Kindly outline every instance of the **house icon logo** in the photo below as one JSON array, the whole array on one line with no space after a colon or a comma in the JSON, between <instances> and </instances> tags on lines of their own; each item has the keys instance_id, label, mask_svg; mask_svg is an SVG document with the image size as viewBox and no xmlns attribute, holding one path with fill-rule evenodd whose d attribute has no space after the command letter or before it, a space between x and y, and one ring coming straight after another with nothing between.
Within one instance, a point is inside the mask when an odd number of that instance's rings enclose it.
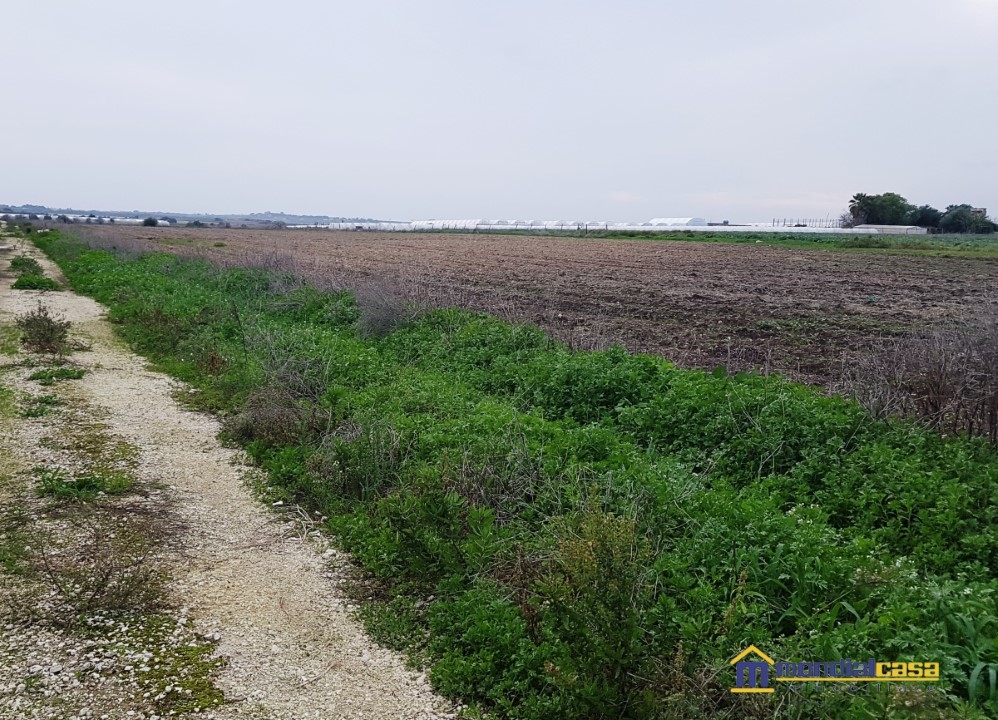
<instances>
[{"instance_id":1,"label":"house icon logo","mask_svg":"<svg viewBox=\"0 0 998 720\"><path fill-rule=\"evenodd\" d=\"M831 661L776 661L753 644L731 659L730 664L735 667L735 686L730 689L734 693L773 693L774 689L769 683L844 683L848 684L871 683L933 683L940 681L940 663L936 661L907 660L903 661L877 661L874 657L860 662L847 657Z\"/></svg>"},{"instance_id":2,"label":"house icon logo","mask_svg":"<svg viewBox=\"0 0 998 720\"><path fill-rule=\"evenodd\" d=\"M729 663L735 667L736 673L735 687L731 688L732 693L772 693L776 691L769 686L770 678L770 669L776 664L773 659L753 645L750 646L734 657Z\"/></svg>"}]
</instances>

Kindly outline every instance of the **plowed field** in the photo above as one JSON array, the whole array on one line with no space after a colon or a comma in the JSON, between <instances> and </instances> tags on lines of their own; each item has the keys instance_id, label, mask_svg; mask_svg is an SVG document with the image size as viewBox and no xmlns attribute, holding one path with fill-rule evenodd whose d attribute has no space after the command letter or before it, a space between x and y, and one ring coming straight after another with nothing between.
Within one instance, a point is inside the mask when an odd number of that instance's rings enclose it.
<instances>
[{"instance_id":1,"label":"plowed field","mask_svg":"<svg viewBox=\"0 0 998 720\"><path fill-rule=\"evenodd\" d=\"M348 285L359 282L372 286L382 282L406 294L486 310L539 323L563 339L585 348L619 341L632 350L662 354L685 366L773 369L805 381L832 385L851 359L908 330L962 322L995 310L998 260L779 248L761 244L725 244L679 241L592 240L560 237L344 232L289 230L186 229L100 226L83 231L120 246L199 254L223 260L287 266L292 263L311 277Z\"/></svg>"}]
</instances>

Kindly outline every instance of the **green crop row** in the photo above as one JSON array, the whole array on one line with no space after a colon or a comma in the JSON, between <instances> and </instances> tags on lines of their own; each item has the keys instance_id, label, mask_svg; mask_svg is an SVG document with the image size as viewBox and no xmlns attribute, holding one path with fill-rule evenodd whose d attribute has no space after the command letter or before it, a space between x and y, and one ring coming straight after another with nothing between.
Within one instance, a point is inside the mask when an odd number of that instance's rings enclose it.
<instances>
[{"instance_id":1,"label":"green crop row","mask_svg":"<svg viewBox=\"0 0 998 720\"><path fill-rule=\"evenodd\" d=\"M226 415L226 434L245 446L285 497L322 512L341 544L376 578L391 611L367 610L380 639L422 654L437 690L504 718L795 717L893 717L894 707L935 717L981 717L998 712L998 597L995 493L998 459L982 442L942 438L908 423L875 421L850 402L777 378L682 370L659 358L613 351L573 353L534 328L458 310L435 310L379 339L363 339L355 329L365 309L347 292L323 292L259 270L227 269L161 254L125 259L52 235L35 240L60 265L75 289L104 302L124 338L163 368L193 385L200 406ZM821 661L845 658L940 661L943 681L895 692L873 688L855 692L800 691L779 702L732 695L729 659L752 643L778 658Z\"/></svg>"}]
</instances>

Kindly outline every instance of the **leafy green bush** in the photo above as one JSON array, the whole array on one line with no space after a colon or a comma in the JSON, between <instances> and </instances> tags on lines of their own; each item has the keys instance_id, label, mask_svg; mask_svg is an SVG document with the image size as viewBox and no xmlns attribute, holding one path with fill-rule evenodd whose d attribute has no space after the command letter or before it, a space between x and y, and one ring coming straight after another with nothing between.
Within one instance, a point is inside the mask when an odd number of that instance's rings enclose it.
<instances>
[{"instance_id":1,"label":"leafy green bush","mask_svg":"<svg viewBox=\"0 0 998 720\"><path fill-rule=\"evenodd\" d=\"M61 290L62 286L56 281L42 275L28 274L21 274L12 285L13 289L56 291Z\"/></svg>"},{"instance_id":2,"label":"leafy green bush","mask_svg":"<svg viewBox=\"0 0 998 720\"><path fill-rule=\"evenodd\" d=\"M53 408L57 407L63 403L58 397L51 395L44 395L32 398L27 405L21 412L22 417L31 418L35 418L44 416L52 412Z\"/></svg>"},{"instance_id":3,"label":"leafy green bush","mask_svg":"<svg viewBox=\"0 0 998 720\"><path fill-rule=\"evenodd\" d=\"M33 258L23 255L12 258L10 261L9 270L20 275L43 275L43 270L40 264Z\"/></svg>"},{"instance_id":4,"label":"leafy green bush","mask_svg":"<svg viewBox=\"0 0 998 720\"><path fill-rule=\"evenodd\" d=\"M40 495L51 496L60 499L87 501L93 501L101 495L117 495L127 492L132 486L132 480L124 473L102 474L89 474L73 477L59 470L39 468L36 472Z\"/></svg>"},{"instance_id":5,"label":"leafy green bush","mask_svg":"<svg viewBox=\"0 0 998 720\"><path fill-rule=\"evenodd\" d=\"M56 381L65 380L81 379L85 374L85 370L78 368L56 367L58 368L48 368L36 371L30 375L28 379L33 380L37 380L41 385L46 386L53 385Z\"/></svg>"},{"instance_id":6,"label":"leafy green bush","mask_svg":"<svg viewBox=\"0 0 998 720\"><path fill-rule=\"evenodd\" d=\"M42 290L61 290L61 285L54 280L45 277L41 265L33 258L21 255L11 259L9 269L19 275L11 287L15 289Z\"/></svg>"}]
</instances>

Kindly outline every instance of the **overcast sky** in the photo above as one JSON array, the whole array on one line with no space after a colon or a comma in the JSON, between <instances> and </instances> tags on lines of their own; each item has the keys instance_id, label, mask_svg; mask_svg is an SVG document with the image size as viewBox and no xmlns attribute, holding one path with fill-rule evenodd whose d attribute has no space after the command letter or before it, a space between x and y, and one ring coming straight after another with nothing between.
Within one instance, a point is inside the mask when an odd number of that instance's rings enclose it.
<instances>
[{"instance_id":1,"label":"overcast sky","mask_svg":"<svg viewBox=\"0 0 998 720\"><path fill-rule=\"evenodd\" d=\"M4 3L0 61L6 90L0 103L0 203L218 213L277 211L400 219L457 218L643 221L656 216L705 216L712 220L767 221L774 216L837 216L853 193L897 191L919 205L966 202L998 211L998 0L701 0L575 0L282 1L31 1Z\"/></svg>"}]
</instances>

